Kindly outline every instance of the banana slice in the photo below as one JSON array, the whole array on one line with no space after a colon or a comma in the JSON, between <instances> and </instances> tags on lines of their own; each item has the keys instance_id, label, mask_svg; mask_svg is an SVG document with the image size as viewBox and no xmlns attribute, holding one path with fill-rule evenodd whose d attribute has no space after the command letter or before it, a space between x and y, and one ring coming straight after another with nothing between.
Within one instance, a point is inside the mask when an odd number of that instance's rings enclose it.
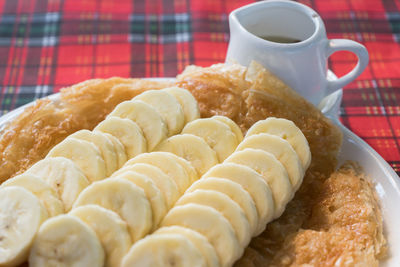
<instances>
[{"instance_id":1,"label":"banana slice","mask_svg":"<svg viewBox=\"0 0 400 267\"><path fill-rule=\"evenodd\" d=\"M147 145L148 151L152 151L156 145L162 141L167 138L168 131L167 126L160 114L150 105L144 102L132 100L123 102L117 105L114 109L107 117L114 117L127 118L135 122L142 130L146 140L147 140Z\"/></svg>"},{"instance_id":2,"label":"banana slice","mask_svg":"<svg viewBox=\"0 0 400 267\"><path fill-rule=\"evenodd\" d=\"M87 141L80 140L71 138L72 139L67 138L52 148L49 152L46 157L64 157L69 159L73 161L82 171L88 179L91 182L99 180L106 178L106 170L105 163L98 148L93 144Z\"/></svg>"},{"instance_id":3,"label":"banana slice","mask_svg":"<svg viewBox=\"0 0 400 267\"><path fill-rule=\"evenodd\" d=\"M32 193L37 197L48 212L49 217L51 217L64 213L64 207L62 201L58 197L56 192L45 182L36 176L31 174L23 173L5 181L0 187L13 186L19 186L24 188Z\"/></svg>"},{"instance_id":4,"label":"banana slice","mask_svg":"<svg viewBox=\"0 0 400 267\"><path fill-rule=\"evenodd\" d=\"M69 214L78 218L87 224L97 235L104 250L105 256L105 266L110 267L116 267L120 266L124 255L128 252L132 244L132 242L128 231L127 224L121 219L119 215L112 211L101 207L97 205L85 205L72 210Z\"/></svg>"},{"instance_id":5,"label":"banana slice","mask_svg":"<svg viewBox=\"0 0 400 267\"><path fill-rule=\"evenodd\" d=\"M94 144L99 150L105 163L106 175L109 176L115 171L116 171L118 167L117 156L113 143L106 137L100 132L94 132L87 130L80 130L68 136L67 138L73 138L90 142Z\"/></svg>"},{"instance_id":6,"label":"banana slice","mask_svg":"<svg viewBox=\"0 0 400 267\"><path fill-rule=\"evenodd\" d=\"M200 252L191 241L180 234L165 234L159 235L155 234L148 236L134 244L126 256L123 258L122 267L140 266L143 267L173 267L177 266L206 267L206 263L205 259Z\"/></svg>"},{"instance_id":7,"label":"banana slice","mask_svg":"<svg viewBox=\"0 0 400 267\"><path fill-rule=\"evenodd\" d=\"M286 119L280 118L271 117L264 120L259 121L252 126L247 132L246 137L257 134L261 133L265 133L275 135L289 142L290 144L296 152L302 163L303 168L306 170L309 166L311 162L311 153L308 142L306 138L300 129L291 121Z\"/></svg>"},{"instance_id":8,"label":"banana slice","mask_svg":"<svg viewBox=\"0 0 400 267\"><path fill-rule=\"evenodd\" d=\"M168 227L163 227L159 229L154 233L158 235L167 234L178 234L183 236L189 240L200 252L205 259L208 267L216 267L220 266L218 257L214 248L208 241L206 237L199 233L191 229L179 226L170 226Z\"/></svg>"},{"instance_id":9,"label":"banana slice","mask_svg":"<svg viewBox=\"0 0 400 267\"><path fill-rule=\"evenodd\" d=\"M227 158L225 162L231 162L246 166L251 168L259 173L269 185L274 199L275 207L275 213L274 218L278 218L283 212L287 203L291 200L294 195L294 191L291 184L286 170L283 166L271 153L257 149L244 149L246 150L234 152L231 156Z\"/></svg>"},{"instance_id":10,"label":"banana slice","mask_svg":"<svg viewBox=\"0 0 400 267\"><path fill-rule=\"evenodd\" d=\"M179 189L180 194L182 195L190 185L190 180L189 176L185 170L175 159L175 156L170 153L164 152L153 152L149 153L145 153L138 156L128 161L125 165L126 166L138 163L145 163L153 165L157 167L163 171L173 181L174 181Z\"/></svg>"},{"instance_id":11,"label":"banana slice","mask_svg":"<svg viewBox=\"0 0 400 267\"><path fill-rule=\"evenodd\" d=\"M126 222L133 242L135 242L147 234L152 229L152 213L150 204L143 190L131 182L124 179L114 178L96 182L84 189L74 204L74 208L85 205L91 204L95 204L115 212Z\"/></svg>"},{"instance_id":12,"label":"banana slice","mask_svg":"<svg viewBox=\"0 0 400 267\"><path fill-rule=\"evenodd\" d=\"M36 196L24 188L15 186L0 188L0 266L17 266L26 260L29 254L29 250L36 234L43 221L47 219L47 212Z\"/></svg>"},{"instance_id":13,"label":"banana slice","mask_svg":"<svg viewBox=\"0 0 400 267\"><path fill-rule=\"evenodd\" d=\"M198 189L190 193L185 193L177 202L174 206L179 206L184 205L190 203L198 204L211 207L215 209L221 213L229 222L235 231L237 239L242 247L245 247L249 244L251 237L250 225L243 211L237 203L223 193L213 190L208 190Z\"/></svg>"},{"instance_id":14,"label":"banana slice","mask_svg":"<svg viewBox=\"0 0 400 267\"><path fill-rule=\"evenodd\" d=\"M63 202L65 211L67 212L71 209L73 204L81 191L89 185L89 182L81 170L69 159L61 157L56 157L52 158L46 158L39 161L29 168L25 173L34 175L46 182L58 194L58 198Z\"/></svg>"},{"instance_id":15,"label":"banana slice","mask_svg":"<svg viewBox=\"0 0 400 267\"><path fill-rule=\"evenodd\" d=\"M184 115L182 107L174 96L164 91L158 90L148 90L136 96L133 100L139 100L144 102L148 104L157 110L166 123L168 128L168 135L171 136L179 133L182 129L184 125Z\"/></svg>"},{"instance_id":16,"label":"banana slice","mask_svg":"<svg viewBox=\"0 0 400 267\"><path fill-rule=\"evenodd\" d=\"M193 96L188 90L177 87L169 87L161 90L166 92L169 93L175 97L180 104L183 110L185 120L185 124L189 122L199 118L200 117L200 113L196 99Z\"/></svg>"},{"instance_id":17,"label":"banana slice","mask_svg":"<svg viewBox=\"0 0 400 267\"><path fill-rule=\"evenodd\" d=\"M237 151L243 150L247 148L260 149L270 153L274 155L282 164L286 169L288 173L290 180L295 192L299 188L302 182L304 175L304 169L301 164L301 162L297 154L286 140L283 139L274 135L261 133L261 134L252 135L245 138L241 144L237 147Z\"/></svg>"},{"instance_id":18,"label":"banana slice","mask_svg":"<svg viewBox=\"0 0 400 267\"><path fill-rule=\"evenodd\" d=\"M229 126L231 130L235 135L237 139L237 142L240 143L243 139L243 134L240 128L234 121L229 118L225 116L216 115L210 118L224 123L228 126Z\"/></svg>"},{"instance_id":19,"label":"banana slice","mask_svg":"<svg viewBox=\"0 0 400 267\"><path fill-rule=\"evenodd\" d=\"M134 122L128 119L121 118L117 117L109 117L103 121L95 127L94 131L98 131L111 134L119 140L123 145L125 149L128 158L132 158L139 154L147 151L147 143L139 126Z\"/></svg>"},{"instance_id":20,"label":"banana slice","mask_svg":"<svg viewBox=\"0 0 400 267\"><path fill-rule=\"evenodd\" d=\"M271 191L268 185L260 175L255 171L248 167L241 165L233 163L224 163L215 166L208 171L203 177L203 179L209 177L218 177L228 179L233 181L241 185L252 197L256 205L257 210L259 219L257 229L253 236L257 235L264 231L267 223L271 221L274 215L274 202Z\"/></svg>"},{"instance_id":21,"label":"banana slice","mask_svg":"<svg viewBox=\"0 0 400 267\"><path fill-rule=\"evenodd\" d=\"M79 219L71 215L63 214L52 218L43 223L38 232L32 247L29 258L29 266L35 267L58 266L98 266L100 267L104 265L104 252L100 242L94 231L86 224Z\"/></svg>"},{"instance_id":22,"label":"banana slice","mask_svg":"<svg viewBox=\"0 0 400 267\"><path fill-rule=\"evenodd\" d=\"M132 182L136 185L144 190L145 194L151 205L153 222L153 231L157 227L167 212L166 202L161 192L150 178L144 175L137 172L131 171L125 171L114 177L119 178L126 179Z\"/></svg>"},{"instance_id":23,"label":"banana slice","mask_svg":"<svg viewBox=\"0 0 400 267\"><path fill-rule=\"evenodd\" d=\"M251 233L254 233L256 231L258 223L258 216L256 206L252 198L248 192L239 184L228 179L208 177L207 179L201 179L192 184L189 188L184 194L200 189L217 191L223 193L228 196L238 204L242 209L246 216L250 226Z\"/></svg>"},{"instance_id":24,"label":"banana slice","mask_svg":"<svg viewBox=\"0 0 400 267\"><path fill-rule=\"evenodd\" d=\"M210 146L201 138L197 136L190 134L181 134L170 137L157 146L158 147L154 150L170 152L189 161L196 170L199 176L201 176L210 168L218 163L216 152L210 148Z\"/></svg>"},{"instance_id":25,"label":"banana slice","mask_svg":"<svg viewBox=\"0 0 400 267\"><path fill-rule=\"evenodd\" d=\"M190 203L182 206L176 206L168 212L161 225L164 226L171 226L176 225L185 227L196 231L205 236L215 249L218 255L221 266L231 266L235 260L236 260L243 254L243 249L240 245L237 239L234 231L231 225L225 217L219 212L213 208L202 205Z\"/></svg>"},{"instance_id":26,"label":"banana slice","mask_svg":"<svg viewBox=\"0 0 400 267\"><path fill-rule=\"evenodd\" d=\"M145 175L153 181L154 183L160 190L163 194L166 201L167 207L169 210L173 206L176 201L181 195L177 186L175 182L169 178L169 176L164 173L161 169L152 165L144 163L134 163L136 164L126 166L114 173L111 177L114 177L126 171L133 171Z\"/></svg>"},{"instance_id":27,"label":"banana slice","mask_svg":"<svg viewBox=\"0 0 400 267\"><path fill-rule=\"evenodd\" d=\"M116 158L118 165L118 169L122 167L128 159L127 156L125 149L123 145L117 138L112 135L108 133L104 133L104 131L102 134L111 141L114 147L116 154Z\"/></svg>"},{"instance_id":28,"label":"banana slice","mask_svg":"<svg viewBox=\"0 0 400 267\"><path fill-rule=\"evenodd\" d=\"M207 118L203 119L198 119L187 124L182 130L182 134L192 134L200 137L205 140L208 145L216 152L219 162L223 162L236 148L238 144L237 139L235 135L231 130L231 128L222 122L215 119Z\"/></svg>"},{"instance_id":29,"label":"banana slice","mask_svg":"<svg viewBox=\"0 0 400 267\"><path fill-rule=\"evenodd\" d=\"M175 158L176 162L183 168L184 168L189 177L189 184L191 184L196 181L200 178L196 170L191 163L187 160L181 157L171 153Z\"/></svg>"}]
</instances>

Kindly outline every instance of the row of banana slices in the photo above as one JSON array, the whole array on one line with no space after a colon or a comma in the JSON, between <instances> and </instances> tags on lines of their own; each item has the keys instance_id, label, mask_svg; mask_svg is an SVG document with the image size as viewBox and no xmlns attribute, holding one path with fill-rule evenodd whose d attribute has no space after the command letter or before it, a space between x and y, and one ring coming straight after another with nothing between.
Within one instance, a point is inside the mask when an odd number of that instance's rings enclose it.
<instances>
[{"instance_id":1,"label":"row of banana slices","mask_svg":"<svg viewBox=\"0 0 400 267\"><path fill-rule=\"evenodd\" d=\"M161 90L151 90L140 94L131 100L119 104L108 117L92 131L82 130L71 135L54 147L48 154L46 158L38 162L25 172L3 183L0 189L0 266L13 266L25 261L33 239L40 225L48 218L70 211L81 192L92 183L108 177L125 164L127 160L141 153L154 150L156 146L170 136L180 132L185 124L199 117L199 110L195 98L186 90L176 87L172 87Z\"/></svg>"},{"instance_id":2,"label":"row of banana slices","mask_svg":"<svg viewBox=\"0 0 400 267\"><path fill-rule=\"evenodd\" d=\"M33 244L30 255L29 262L32 266L44 266L53 260L60 264L72 265L78 263L83 266L121 266L121 261L132 245L143 237L159 228L160 223L167 213L191 185L208 170L220 162L217 158L226 158L234 151L243 138L242 134L238 126L230 119L220 116L216 116L206 119L197 119L190 122L183 128L182 133L169 137L156 146L153 152L140 154L130 159L107 179L93 182L80 193L71 210L68 214L58 216L48 220L41 226ZM85 257L75 257L83 253Z\"/></svg>"},{"instance_id":3,"label":"row of banana slices","mask_svg":"<svg viewBox=\"0 0 400 267\"><path fill-rule=\"evenodd\" d=\"M267 223L280 216L302 182L303 176L311 161L311 155L307 140L299 129L290 121L284 119L268 118L253 125L249 130L246 136L233 153L226 158L223 162L212 167L202 175L201 179L193 183L162 220L159 228L152 234L140 240L133 245L122 261L122 266L230 266L242 255L245 248L253 237L264 231Z\"/></svg>"},{"instance_id":4,"label":"row of banana slices","mask_svg":"<svg viewBox=\"0 0 400 267\"><path fill-rule=\"evenodd\" d=\"M23 215L16 229L27 227L27 222L39 225L49 216L53 216L71 210L69 214L58 216L45 222L40 229L31 252L30 261L31 266L43 266L55 264L94 266L120 266L121 261L131 245L145 235L157 229L165 215L190 185L205 173L217 168L217 172L212 177L218 176L218 166L207 171L213 166L220 162L231 160L234 164L246 159L253 163L278 158L288 169L289 176L281 165L280 171L288 177L282 181L281 176L270 175L266 189L270 194L270 198L258 198L253 201L253 209L248 205L242 203L251 231L244 227L238 234L242 247L251 239L247 233L260 233L270 219L266 214L271 214L271 210L275 209L275 218L281 214L286 204L300 184L304 169L308 167L310 156L307 142L302 134L293 123L280 119L269 119L267 124L260 122L249 130L248 135L255 135L257 138L246 137L247 144L242 143L237 147L243 137L239 127L230 119L220 116L192 121L184 127L181 134L173 136L176 132L167 130L180 125L179 120L157 120L165 123L162 131L154 131L154 122L142 119L133 136L131 128L117 126L109 121L131 120L136 121L141 119L138 106L133 107L131 103L141 102L161 106L169 101L156 102L158 91L150 92L151 97L142 98L143 93L131 101L120 104L93 132L81 131L74 134L50 151L49 157L35 165L24 174L11 180L0 192L9 200L9 195L14 195L14 201L5 202L7 206L14 206L20 202L24 202L20 209ZM6 254L5 264L14 265L21 261L29 251L29 242L18 242L28 240L29 234L36 234L37 228L23 237L14 235L15 231L8 234L8 225L16 224L16 218L10 217L6 223L4 238L11 245ZM260 132L280 136L288 141L300 157L295 162L301 161L303 169L298 167L291 168L289 162L294 159L293 155L288 157L279 145L273 148L268 158L248 153L249 148L260 146L268 152L277 140L266 141L262 138L258 140ZM121 148L121 156L105 156L107 150L100 138L92 137L95 135L106 137ZM181 105L184 116L182 128L184 124L198 117L197 105L193 97L195 105ZM98 153L86 152L94 149L87 149L79 143L68 145L69 140L86 142L94 145ZM174 87L175 96L180 94L182 103L187 103L189 92ZM276 207L260 208L256 200L275 204ZM218 187L227 179L219 179L213 183L207 183ZM23 186L35 195L26 196L27 191L10 185ZM261 172L269 173L278 167L264 169L257 166ZM154 150L172 152L173 154L164 152L142 153L150 148ZM199 198L208 198L227 204L223 200L207 195ZM171 117L171 107L163 111ZM46 183L51 184L50 191L45 187ZM229 195L230 199L236 199L237 195ZM94 164L92 159L103 159ZM112 179L99 181L111 175ZM59 199L54 193L53 187L59 194ZM222 170L221 176L229 175ZM46 209L38 208L43 203ZM237 149L243 151L230 154ZM279 189L282 182L285 189ZM231 186L221 185L225 188L231 188ZM124 164L128 157L132 159ZM12 249L18 243L18 249ZM60 149L63 145L67 149ZM11 208L8 213L13 214Z\"/></svg>"}]
</instances>

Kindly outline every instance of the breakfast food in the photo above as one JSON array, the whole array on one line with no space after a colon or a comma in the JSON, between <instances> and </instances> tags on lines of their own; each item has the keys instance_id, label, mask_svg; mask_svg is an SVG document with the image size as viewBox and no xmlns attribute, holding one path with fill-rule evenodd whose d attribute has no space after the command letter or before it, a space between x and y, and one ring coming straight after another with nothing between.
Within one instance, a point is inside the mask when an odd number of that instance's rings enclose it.
<instances>
[{"instance_id":1,"label":"breakfast food","mask_svg":"<svg viewBox=\"0 0 400 267\"><path fill-rule=\"evenodd\" d=\"M179 226L172 226L168 227L163 227L159 228L156 232L158 234L166 234L175 233L183 236L189 240L199 251L205 260L206 262L206 266L215 267L219 266L219 262L218 257L215 250L211 245L205 236L199 233L188 228L183 227Z\"/></svg>"},{"instance_id":2,"label":"breakfast food","mask_svg":"<svg viewBox=\"0 0 400 267\"><path fill-rule=\"evenodd\" d=\"M249 167L259 173L271 189L275 205L274 208L275 211L274 218L279 217L284 211L286 203L293 197L294 191L289 179L286 169L284 167L272 154L260 149L252 149L248 148L237 152L236 152L227 158L225 162L230 162L235 163Z\"/></svg>"},{"instance_id":3,"label":"breakfast food","mask_svg":"<svg viewBox=\"0 0 400 267\"><path fill-rule=\"evenodd\" d=\"M117 138L123 145L125 149L128 158L132 158L137 155L143 153L147 151L147 143L142 130L138 125L138 124L130 119L115 117L108 117L94 128L94 132L108 133Z\"/></svg>"},{"instance_id":4,"label":"breakfast food","mask_svg":"<svg viewBox=\"0 0 400 267\"><path fill-rule=\"evenodd\" d=\"M116 116L114 117L126 118L130 119L136 122L140 127L143 131L144 136L147 141L147 147L149 151L152 151L156 145L166 138L168 133L168 129L164 121L159 113L151 106L141 101L133 100L129 100L131 101L126 101L119 104L116 107L108 116L109 117Z\"/></svg>"},{"instance_id":5,"label":"breakfast food","mask_svg":"<svg viewBox=\"0 0 400 267\"><path fill-rule=\"evenodd\" d=\"M78 218L87 224L93 229L100 241L105 254L105 266L120 266L123 257L129 249L132 243L126 222L122 220L118 214L110 210L97 205L86 205L74 209L69 214Z\"/></svg>"},{"instance_id":6,"label":"breakfast food","mask_svg":"<svg viewBox=\"0 0 400 267\"><path fill-rule=\"evenodd\" d=\"M92 143L84 140L80 140L73 138L67 138L52 148L49 152L46 157L63 157L72 160L82 171L90 182L92 182L106 178L106 167L105 162L98 147Z\"/></svg>"},{"instance_id":7,"label":"breakfast food","mask_svg":"<svg viewBox=\"0 0 400 267\"><path fill-rule=\"evenodd\" d=\"M30 266L38 267L43 266L89 266L98 267L103 266L104 258L104 252L100 242L95 232L85 223L76 217L70 215L64 214L46 221L42 225L36 236L30 253L29 260Z\"/></svg>"},{"instance_id":8,"label":"breakfast food","mask_svg":"<svg viewBox=\"0 0 400 267\"><path fill-rule=\"evenodd\" d=\"M185 121L185 116L183 112L183 108L177 99L172 95L164 91L160 90L149 90L135 97L135 99L147 103L153 107L159 113L166 123L168 128L168 135L171 136L176 134L180 132L184 125Z\"/></svg>"},{"instance_id":9,"label":"breakfast food","mask_svg":"<svg viewBox=\"0 0 400 267\"><path fill-rule=\"evenodd\" d=\"M296 152L290 144L285 140L276 136L268 134L260 133L262 134L252 135L244 139L245 141L240 144L237 148L238 151L250 148L260 149L264 151L268 152L274 155L276 159L280 161L284 167L285 167L292 185L296 191L301 185L305 170L301 164L300 158Z\"/></svg>"},{"instance_id":10,"label":"breakfast food","mask_svg":"<svg viewBox=\"0 0 400 267\"><path fill-rule=\"evenodd\" d=\"M218 256L219 266L230 266L241 257L245 248L249 244L251 237L256 236L263 232L267 224L280 215L298 187L291 187L288 176L282 175L275 178L276 187L270 187L271 180L264 180L261 169L268 173L269 158L265 161L261 161L258 167L250 161L240 161L236 163L225 161L211 168L202 175L199 181L194 183L175 204L173 208L167 213L161 223L161 227L182 227L190 229L206 237ZM156 240L160 235L157 230L154 234L144 238L142 242L134 244L123 260L126 267L128 263L133 266L144 264L143 259L140 255L148 255L153 249L149 246L143 247L143 244L147 244L147 240ZM284 185L290 184L288 195L285 199L275 198L282 202L276 203L273 193L276 197L281 192L279 188L280 178ZM279 139L276 143L284 140L276 136L272 139L268 139L266 143L259 143L261 149L254 149L250 151L262 151L275 145L271 140ZM218 187L224 183L210 183L211 190L207 190L206 182L200 183L209 179L225 181L229 181L236 186ZM244 152L240 151L240 146L252 140L254 136L247 136L237 147L238 151L233 153L230 157L240 159ZM226 139L226 134L216 134L213 139L214 144ZM158 243L157 248L172 254L174 249ZM257 214L253 217L246 214L251 214L251 210L246 212L242 207L253 206ZM284 159L288 153L290 156L293 150L281 149L279 156ZM298 158L287 158L287 165L300 162ZM283 129L283 136L288 136L293 129ZM245 198L238 187L248 194ZM152 263L152 266L162 266L161 263ZM274 159L274 163L278 162L274 155L268 154ZM231 197L238 192L239 197ZM202 135L204 139L210 135ZM277 193L272 191L277 188ZM205 261L208 256L203 256ZM309 144L305 143L307 149ZM243 205L245 201L249 202ZM276 207L280 208L276 211Z\"/></svg>"},{"instance_id":11,"label":"breakfast food","mask_svg":"<svg viewBox=\"0 0 400 267\"><path fill-rule=\"evenodd\" d=\"M91 204L95 204L115 212L126 222L133 242L137 241L150 231L152 227L152 212L150 203L142 189L126 179L116 178L108 179L94 183L83 190L74 204L72 211L77 207Z\"/></svg>"},{"instance_id":12,"label":"breakfast food","mask_svg":"<svg viewBox=\"0 0 400 267\"><path fill-rule=\"evenodd\" d=\"M356 175L351 176L351 192L338 190L347 179L334 179L328 178L336 166L336 155L340 145L340 133L322 114L262 68L254 64L247 69L241 66L220 64L207 68L189 67L178 77L177 84L180 88L170 88L150 93L147 99L131 98L145 89L131 90L133 82L121 79L97 80L73 86L61 99L89 99L83 105L93 106L96 101L104 101L107 111L100 112L104 118L114 106L123 101L143 103L153 111L177 115L168 124L160 113L155 120L139 119L139 115L129 115L129 108L124 108L105 118L112 120L129 120L136 124L142 132L144 148L142 152L126 153L133 147L113 123L103 131L97 130L66 138L89 143L97 148L95 155L104 161L104 175L96 176L91 184L76 162L79 154L67 161L77 168L88 184L83 185L80 178L69 181L69 174L58 175L57 168L66 173L62 163L56 163L54 169L39 161L36 166L44 166L55 178L42 177L46 172L32 167L32 174L49 184L69 212L74 201L78 200L68 215L80 221L95 233L98 241L92 241L89 234L84 234L92 249L88 255L97 255L94 243L102 245L104 262L108 267L122 262L124 267L136 263L166 265L182 261L191 266L232 265L237 259L236 266L294 265L330 262L349 260L374 262L385 253L381 218L378 212L376 216L356 214L347 219L340 207L333 215L327 205L337 196L341 196L335 205L350 205L352 211L364 207L365 201L354 201L360 196L368 200L365 210L379 210L369 185ZM138 208L146 210L149 215L146 219L133 222L124 211L125 204L130 202L123 193L121 199L117 197L119 191L127 190L120 183L134 189ZM171 135L169 127L182 130L186 123L200 124L198 118L199 110L202 117L211 117L228 135L211 133L206 127L188 127L183 134ZM39 155L23 155L24 161L2 154L13 167L3 173L23 172ZM50 149L62 139L58 133L48 133L53 121L41 121L42 125L50 125L43 130L48 141L37 146L37 150ZM21 126L23 115L0 140L0 144L11 144L23 136L14 130ZM95 222L101 217L110 219L110 227L120 234L113 239L107 237L107 229L96 228ZM178 105L182 108L162 109L155 103L162 104L153 95L165 95L164 92L175 98L171 107ZM42 251L40 243L31 250L31 259L52 256ZM116 102L112 92L120 90L133 96ZM48 235L45 225L53 222L58 216L46 221L43 231L39 230L38 240ZM61 128L71 133L82 128L70 124ZM340 222L319 220L324 216L339 216ZM199 109L195 109L189 92L181 88L189 89L199 103ZM145 238L131 236L134 229L139 231L145 229L139 237L156 231ZM127 231L131 241L139 240L127 252ZM107 212L85 219L80 209L93 214ZM91 95L111 97L113 101L93 99ZM94 133L107 137L108 142L103 139L90 140ZM354 230L344 227L355 221L360 227ZM66 231L58 233L59 240L68 240ZM165 127L152 128L160 117ZM39 130L28 123L26 132ZM162 129L153 136L146 129ZM22 262L27 256L8 259ZM90 121L102 120L89 113ZM96 125L87 123L83 128L93 129ZM220 145L227 141L222 136L227 136L231 145ZM61 158L48 156L43 162ZM311 161L306 150L308 144L312 155ZM151 159L151 154L162 155L156 160ZM249 130L243 141L243 134L254 124L253 130ZM153 150L163 150L164 152L141 153ZM201 150L213 156L205 158ZM120 206L113 205L114 196ZM85 98L80 91L90 93ZM58 190L57 180L63 184ZM247 247L250 235L254 237ZM329 237L337 241L328 243ZM300 136L299 132L304 134L306 141ZM183 115L182 127L178 126ZM267 166L258 157L264 158ZM118 256L127 253L124 259ZM195 149L191 151L191 140ZM359 249L364 247L368 254ZM26 148L32 147L28 141ZM149 250L153 258L148 257ZM116 165L118 170L112 172Z\"/></svg>"},{"instance_id":13,"label":"breakfast food","mask_svg":"<svg viewBox=\"0 0 400 267\"><path fill-rule=\"evenodd\" d=\"M265 120L258 121L254 125L250 127L245 136L255 135L261 133L265 133L275 135L280 137L285 140L289 142L292 147L296 152L301 162L304 169L308 168L311 162L311 153L309 149L309 145L307 140L304 135L298 127L291 121L285 119L270 117Z\"/></svg>"},{"instance_id":14,"label":"breakfast food","mask_svg":"<svg viewBox=\"0 0 400 267\"><path fill-rule=\"evenodd\" d=\"M21 187L13 186L0 188L0 212L2 215L1 220L2 224L0 230L1 244L0 257L0 264L4 266L16 266L24 262L29 254L31 245L38 230L43 221L48 218L48 213L37 197L27 190Z\"/></svg>"},{"instance_id":15,"label":"breakfast food","mask_svg":"<svg viewBox=\"0 0 400 267\"><path fill-rule=\"evenodd\" d=\"M197 172L200 176L211 167L218 163L217 155L215 151L210 147L204 139L192 134L179 134L171 137L167 139L158 146L155 150L169 152L179 156L185 159L191 163Z\"/></svg>"},{"instance_id":16,"label":"breakfast food","mask_svg":"<svg viewBox=\"0 0 400 267\"><path fill-rule=\"evenodd\" d=\"M62 202L59 198L56 192L47 183L36 176L29 174L23 174L14 177L8 180L1 185L1 188L10 186L14 186L21 187L27 190L35 195L39 200L46 210L49 217L52 217L64 213L64 207Z\"/></svg>"},{"instance_id":17,"label":"breakfast food","mask_svg":"<svg viewBox=\"0 0 400 267\"><path fill-rule=\"evenodd\" d=\"M80 169L69 159L62 157L54 157L50 158L46 158L39 161L28 169L25 173L34 175L44 181L56 191L60 200L63 202L65 211L67 212L71 209L73 204L81 191L89 185L89 181Z\"/></svg>"},{"instance_id":18,"label":"breakfast food","mask_svg":"<svg viewBox=\"0 0 400 267\"><path fill-rule=\"evenodd\" d=\"M178 234L168 233L170 234L157 235L144 238L137 243L137 248L134 253L129 253L129 257L124 257L122 266L126 267L133 266L165 266L167 267L180 266L206 267L206 263L199 250L189 239L184 236Z\"/></svg>"},{"instance_id":19,"label":"breakfast food","mask_svg":"<svg viewBox=\"0 0 400 267\"><path fill-rule=\"evenodd\" d=\"M85 81L67 88L61 89L58 101L52 101L48 99L43 99L36 101L34 105L28 108L18 117L14 120L4 129L0 139L0 182L4 181L18 173L22 173L34 163L44 158L52 147L57 144L70 134L82 129L86 129L91 130L109 114L115 106L123 101L131 99L142 92L151 89L159 89L167 87L172 83L166 82L135 79L126 79L114 77L106 80L96 79Z\"/></svg>"}]
</instances>

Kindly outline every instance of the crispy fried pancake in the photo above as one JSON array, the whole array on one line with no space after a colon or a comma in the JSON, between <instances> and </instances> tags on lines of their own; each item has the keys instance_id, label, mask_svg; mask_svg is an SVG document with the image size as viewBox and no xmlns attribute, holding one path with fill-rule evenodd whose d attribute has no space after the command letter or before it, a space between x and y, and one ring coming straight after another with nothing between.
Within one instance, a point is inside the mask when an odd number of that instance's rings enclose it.
<instances>
[{"instance_id":1,"label":"crispy fried pancake","mask_svg":"<svg viewBox=\"0 0 400 267\"><path fill-rule=\"evenodd\" d=\"M311 213L307 216L296 214L296 201L292 201L290 207L280 219L267 226L267 230L259 236L253 239L241 260L237 262L235 266L367 266L378 266L378 260L384 257L386 253L386 242L382 234L382 219L376 195L368 178L360 171L358 167L351 164L346 164L324 181L318 191L313 194L315 200L310 202ZM293 221L300 217L305 217L298 221Z\"/></svg>"},{"instance_id":2,"label":"crispy fried pancake","mask_svg":"<svg viewBox=\"0 0 400 267\"><path fill-rule=\"evenodd\" d=\"M338 265L373 266L385 255L385 240L382 234L382 220L373 187L357 169L348 165L332 175L337 165L336 157L341 145L341 132L313 106L262 67L255 63L248 68L236 65L217 64L207 68L189 66L177 79L177 85L189 89L198 101L202 117L209 117L213 115L226 115L239 124L244 133L256 121L272 116L290 119L303 131L310 145L312 156L312 162L307 172L302 186L281 217L268 225L266 231L253 240L236 266L297 266L301 265L324 266ZM80 129L91 129L105 117L118 103L131 98L144 90L164 88L170 84L134 79L111 78L106 80L98 79L86 81L62 90L60 101L55 103L47 100L40 100L7 127L0 138L0 183L12 176L23 171L31 165L45 156L49 149L70 134Z\"/></svg>"},{"instance_id":3,"label":"crispy fried pancake","mask_svg":"<svg viewBox=\"0 0 400 267\"><path fill-rule=\"evenodd\" d=\"M252 63L248 69L235 64L229 67L224 64L217 64L207 68L189 66L178 78L177 84L191 91L199 102L201 116L224 115L229 117L239 124L244 133L257 121L271 116L285 118L293 121L304 133L309 143L312 154L312 162L306 173L303 184L280 218L269 224L265 232L253 240L236 266L298 266L303 264L315 266L330 266L336 264L340 266L353 263L362 266L365 262L373 263L383 256L385 241L382 235L382 222L376 198L374 198L372 186L352 168L344 168L331 176L337 165L337 155L341 145L342 137L340 130L316 108L301 97L273 75L256 63Z\"/></svg>"},{"instance_id":4,"label":"crispy fried pancake","mask_svg":"<svg viewBox=\"0 0 400 267\"><path fill-rule=\"evenodd\" d=\"M95 79L86 81L61 90L60 101L54 102L45 99L36 101L35 105L27 109L14 121L5 128L0 139L0 183L17 174L22 172L37 161L43 158L52 147L70 134L81 129L93 129L118 103L131 98L145 90L163 88L169 85L164 82L158 82L146 80L115 78L108 79Z\"/></svg>"}]
</instances>

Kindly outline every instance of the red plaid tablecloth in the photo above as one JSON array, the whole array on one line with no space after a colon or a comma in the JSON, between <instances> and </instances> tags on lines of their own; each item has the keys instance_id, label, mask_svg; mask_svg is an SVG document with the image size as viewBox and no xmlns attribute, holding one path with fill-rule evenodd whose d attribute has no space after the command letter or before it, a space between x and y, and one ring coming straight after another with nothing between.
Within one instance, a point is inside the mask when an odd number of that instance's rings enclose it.
<instances>
[{"instance_id":1,"label":"red plaid tablecloth","mask_svg":"<svg viewBox=\"0 0 400 267\"><path fill-rule=\"evenodd\" d=\"M205 66L224 61L229 37L228 16L230 11L251 2L246 0L101 0L0 0L0 77L1 81L0 106L0 115L33 100L56 92L61 88L90 78L115 76L130 77L172 77L179 73L189 64ZM370 52L370 64L358 79L344 88L344 97L341 110L343 123L367 142L390 163L395 170L400 174L400 0L305 0L301 2L314 8L324 18L329 38L347 38L363 43ZM349 53L337 53L330 58L330 68L339 76L348 72L355 65L356 57Z\"/></svg>"}]
</instances>

